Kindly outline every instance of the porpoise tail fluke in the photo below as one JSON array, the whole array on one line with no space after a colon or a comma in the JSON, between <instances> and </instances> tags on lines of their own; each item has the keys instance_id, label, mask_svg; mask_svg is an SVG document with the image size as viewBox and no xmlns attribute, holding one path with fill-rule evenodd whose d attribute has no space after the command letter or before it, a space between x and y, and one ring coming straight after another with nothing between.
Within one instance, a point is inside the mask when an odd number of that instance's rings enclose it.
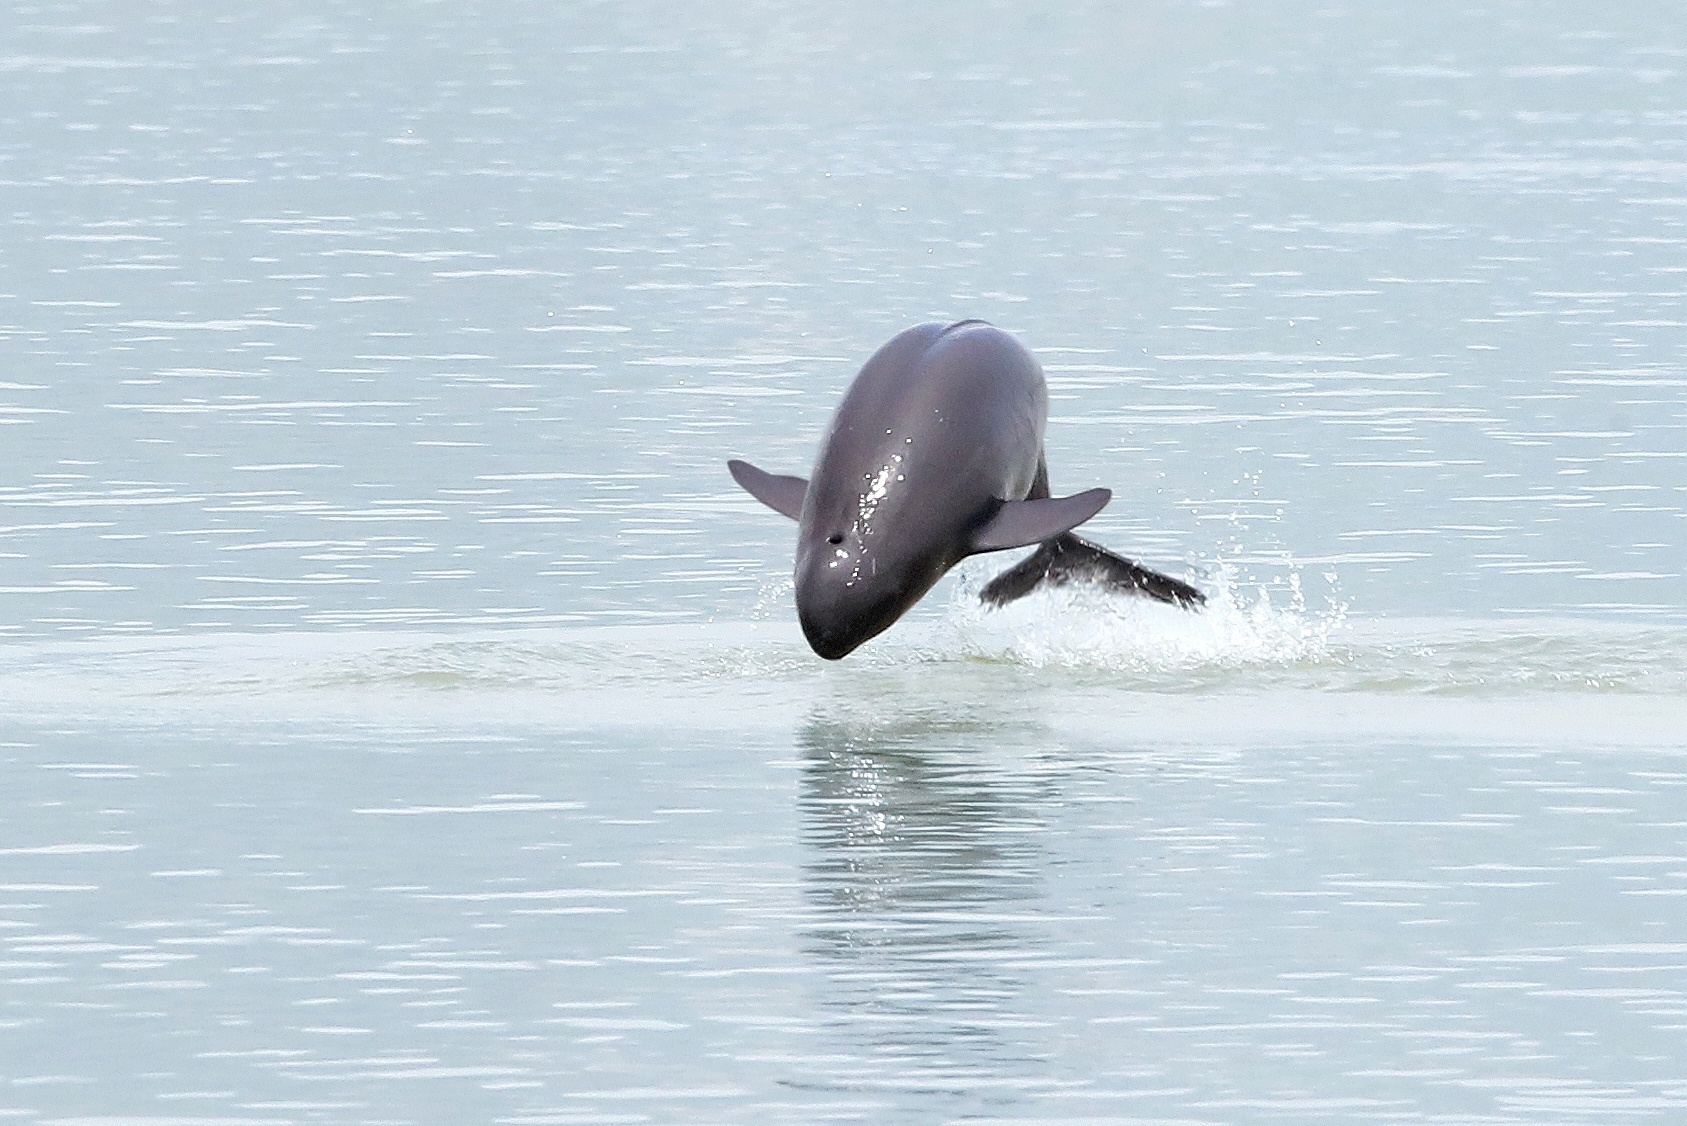
<instances>
[{"instance_id":1,"label":"porpoise tail fluke","mask_svg":"<svg viewBox=\"0 0 1687 1126\"><path fill-rule=\"evenodd\" d=\"M1205 603L1205 595L1187 583L1153 571L1068 532L1042 543L1035 552L988 583L980 593L980 601L998 608L1029 594L1041 585L1058 586L1076 582L1090 583L1114 592L1138 595L1191 610Z\"/></svg>"}]
</instances>

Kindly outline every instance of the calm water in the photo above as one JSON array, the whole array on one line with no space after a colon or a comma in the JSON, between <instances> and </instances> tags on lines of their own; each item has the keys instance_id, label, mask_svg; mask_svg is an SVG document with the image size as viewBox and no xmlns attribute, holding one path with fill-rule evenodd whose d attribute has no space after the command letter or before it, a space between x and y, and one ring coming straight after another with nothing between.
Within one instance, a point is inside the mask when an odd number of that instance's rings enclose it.
<instances>
[{"instance_id":1,"label":"calm water","mask_svg":"<svg viewBox=\"0 0 1687 1126\"><path fill-rule=\"evenodd\" d=\"M1201 5L537 4L334 6L242 16L209 6L9 5L0 16L0 1117L29 1123L935 1121L1671 1123L1687 1113L1687 230L1687 18L1672 4ZM791 526L732 487L726 457L804 473L831 406L867 353L908 323L970 315L1010 328L1043 360L1053 398L1048 455L1056 489L1113 488L1093 537L1207 589L1201 616L1074 591L983 614L972 594L1005 560L975 560L900 626L840 666L810 656L790 612Z\"/></svg>"}]
</instances>

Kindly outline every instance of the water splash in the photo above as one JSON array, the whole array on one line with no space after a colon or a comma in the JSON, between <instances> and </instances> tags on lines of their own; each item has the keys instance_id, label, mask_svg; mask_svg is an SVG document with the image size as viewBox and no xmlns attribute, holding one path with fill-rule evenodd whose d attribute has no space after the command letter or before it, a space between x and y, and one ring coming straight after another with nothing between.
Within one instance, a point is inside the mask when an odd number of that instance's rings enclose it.
<instances>
[{"instance_id":1,"label":"water splash","mask_svg":"<svg viewBox=\"0 0 1687 1126\"><path fill-rule=\"evenodd\" d=\"M1277 584L1248 583L1235 566L1221 561L1208 571L1207 604L1193 613L1144 598L1121 596L1086 583L1045 589L1000 609L983 607L976 594L985 576L974 568L962 572L941 630L952 650L972 658L1043 667L1089 668L1144 673L1302 665L1324 661L1339 653L1331 639L1346 625L1347 607L1335 597L1333 575L1325 609L1311 607L1297 569Z\"/></svg>"},{"instance_id":2,"label":"water splash","mask_svg":"<svg viewBox=\"0 0 1687 1126\"><path fill-rule=\"evenodd\" d=\"M750 612L750 620L760 622L785 613L792 602L794 595L794 575L787 571L770 576L764 576L758 586L757 595Z\"/></svg>"}]
</instances>

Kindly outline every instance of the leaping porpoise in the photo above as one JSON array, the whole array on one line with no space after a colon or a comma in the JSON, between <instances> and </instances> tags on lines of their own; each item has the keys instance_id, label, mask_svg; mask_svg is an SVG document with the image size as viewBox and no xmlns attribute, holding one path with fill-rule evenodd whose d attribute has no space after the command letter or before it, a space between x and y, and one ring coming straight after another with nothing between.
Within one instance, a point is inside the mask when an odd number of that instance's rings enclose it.
<instances>
[{"instance_id":1,"label":"leaping porpoise","mask_svg":"<svg viewBox=\"0 0 1687 1126\"><path fill-rule=\"evenodd\" d=\"M814 651L823 658L840 659L893 624L951 568L970 554L1042 544L1036 552L989 583L979 597L999 607L1038 587L1081 579L1188 608L1206 601L1197 589L1113 554L1070 533L1109 503L1111 491L1101 488L1053 499L1042 447L1047 414L1047 388L1038 362L1011 335L980 320L922 324L899 333L871 356L844 395L821 443L810 480L769 474L739 459L727 462L734 480L755 498L798 523L794 592L801 628Z\"/></svg>"}]
</instances>

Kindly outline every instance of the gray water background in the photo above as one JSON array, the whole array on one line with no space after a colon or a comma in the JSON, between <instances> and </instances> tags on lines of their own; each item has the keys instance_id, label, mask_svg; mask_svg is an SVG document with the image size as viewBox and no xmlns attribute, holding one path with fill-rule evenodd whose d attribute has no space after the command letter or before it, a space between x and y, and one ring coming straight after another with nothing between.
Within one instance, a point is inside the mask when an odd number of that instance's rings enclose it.
<instances>
[{"instance_id":1,"label":"gray water background","mask_svg":"<svg viewBox=\"0 0 1687 1126\"><path fill-rule=\"evenodd\" d=\"M1669 1123L1687 1106L1687 584L1684 580L1687 17L1671 4L926 6L515 4L335 5L231 13L213 5L9 5L0 26L0 1113L23 1122L1259 1121ZM1011 329L1043 360L1053 399L1047 451L1056 489L1113 488L1094 538L1203 585L1214 599L1200 619L1075 591L983 615L970 594L1000 561L972 563L894 631L839 667L809 656L789 612L790 525L732 489L725 457L803 473L836 395L879 342L914 321L973 316Z\"/></svg>"}]
</instances>

